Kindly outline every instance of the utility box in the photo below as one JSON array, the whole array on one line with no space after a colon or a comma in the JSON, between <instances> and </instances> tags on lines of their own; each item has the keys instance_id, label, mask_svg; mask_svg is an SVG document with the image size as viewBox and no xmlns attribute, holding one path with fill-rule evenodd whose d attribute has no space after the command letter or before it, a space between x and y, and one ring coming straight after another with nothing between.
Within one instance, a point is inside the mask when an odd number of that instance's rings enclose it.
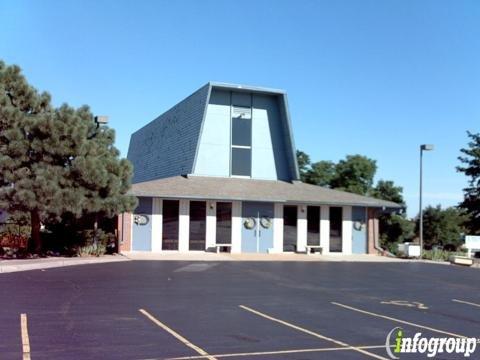
<instances>
[{"instance_id":1,"label":"utility box","mask_svg":"<svg viewBox=\"0 0 480 360\"><path fill-rule=\"evenodd\" d=\"M413 244L407 243L409 244L405 244L405 253L407 257L419 257L421 256L420 245Z\"/></svg>"},{"instance_id":2,"label":"utility box","mask_svg":"<svg viewBox=\"0 0 480 360\"><path fill-rule=\"evenodd\" d=\"M398 252L402 254L406 257L419 257L421 256L420 251L420 246L418 245L407 242L405 243L401 243L397 245L398 248Z\"/></svg>"}]
</instances>

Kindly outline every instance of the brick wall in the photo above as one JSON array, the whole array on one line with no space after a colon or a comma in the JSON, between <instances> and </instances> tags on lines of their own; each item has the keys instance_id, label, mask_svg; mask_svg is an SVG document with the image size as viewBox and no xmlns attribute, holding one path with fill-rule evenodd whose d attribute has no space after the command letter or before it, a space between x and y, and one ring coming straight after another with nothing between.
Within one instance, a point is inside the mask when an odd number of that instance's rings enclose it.
<instances>
[{"instance_id":1,"label":"brick wall","mask_svg":"<svg viewBox=\"0 0 480 360\"><path fill-rule=\"evenodd\" d=\"M368 254L377 254L380 252L375 249L375 241L379 242L379 227L378 214L378 210L374 208L368 208L367 230L368 234L367 240L368 242Z\"/></svg>"},{"instance_id":2,"label":"brick wall","mask_svg":"<svg viewBox=\"0 0 480 360\"><path fill-rule=\"evenodd\" d=\"M127 251L131 251L131 244L132 238L131 240L132 228L132 213L122 213L117 218L118 240L119 248L119 252Z\"/></svg>"}]
</instances>

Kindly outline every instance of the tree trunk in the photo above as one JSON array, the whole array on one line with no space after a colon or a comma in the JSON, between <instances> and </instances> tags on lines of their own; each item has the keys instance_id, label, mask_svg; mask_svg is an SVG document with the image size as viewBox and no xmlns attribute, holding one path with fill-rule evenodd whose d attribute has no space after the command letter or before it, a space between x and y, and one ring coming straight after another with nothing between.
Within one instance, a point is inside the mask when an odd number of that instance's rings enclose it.
<instances>
[{"instance_id":1,"label":"tree trunk","mask_svg":"<svg viewBox=\"0 0 480 360\"><path fill-rule=\"evenodd\" d=\"M31 250L36 253L40 253L42 247L40 233L40 218L39 214L37 210L33 210L32 212L31 210L31 241L30 250Z\"/></svg>"}]
</instances>

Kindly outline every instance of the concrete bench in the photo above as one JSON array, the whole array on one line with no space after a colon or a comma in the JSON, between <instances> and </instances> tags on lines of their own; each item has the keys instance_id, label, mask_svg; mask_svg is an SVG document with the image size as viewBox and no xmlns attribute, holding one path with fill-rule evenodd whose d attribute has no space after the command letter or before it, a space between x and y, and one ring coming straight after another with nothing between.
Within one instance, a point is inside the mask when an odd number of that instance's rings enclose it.
<instances>
[{"instance_id":1,"label":"concrete bench","mask_svg":"<svg viewBox=\"0 0 480 360\"><path fill-rule=\"evenodd\" d=\"M453 264L468 266L472 266L473 264L473 259L469 257L455 255L451 255L449 261Z\"/></svg>"},{"instance_id":2,"label":"concrete bench","mask_svg":"<svg viewBox=\"0 0 480 360\"><path fill-rule=\"evenodd\" d=\"M306 245L306 251L307 255L318 253L318 254L322 254L322 246L318 245Z\"/></svg>"},{"instance_id":3,"label":"concrete bench","mask_svg":"<svg viewBox=\"0 0 480 360\"><path fill-rule=\"evenodd\" d=\"M231 252L232 245L230 244L215 244L216 252L216 253L220 253L221 248L228 248L228 252Z\"/></svg>"}]
</instances>

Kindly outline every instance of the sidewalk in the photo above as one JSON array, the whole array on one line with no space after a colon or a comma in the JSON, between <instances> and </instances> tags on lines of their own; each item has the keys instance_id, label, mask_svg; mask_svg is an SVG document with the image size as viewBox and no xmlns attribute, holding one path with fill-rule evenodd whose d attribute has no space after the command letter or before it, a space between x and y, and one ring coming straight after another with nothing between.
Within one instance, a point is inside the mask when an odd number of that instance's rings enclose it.
<instances>
[{"instance_id":1,"label":"sidewalk","mask_svg":"<svg viewBox=\"0 0 480 360\"><path fill-rule=\"evenodd\" d=\"M185 253L173 252L156 253L148 252L127 252L121 253L127 258L133 260L142 260L181 261L289 261L312 262L407 262L412 260L400 259L374 255L327 255L313 254L309 255L305 254L290 253L268 254L245 253L241 254L219 253L201 252L203 251Z\"/></svg>"},{"instance_id":2,"label":"sidewalk","mask_svg":"<svg viewBox=\"0 0 480 360\"><path fill-rule=\"evenodd\" d=\"M129 261L129 259L120 255L106 255L102 257L53 257L34 259L22 259L0 260L0 273L5 273L21 271L34 270L69 266L91 264L115 262L125 261Z\"/></svg>"},{"instance_id":3,"label":"sidewalk","mask_svg":"<svg viewBox=\"0 0 480 360\"><path fill-rule=\"evenodd\" d=\"M181 253L172 251L163 253L139 252L125 252L120 255L106 255L102 257L54 257L34 259L26 259L0 260L0 273L4 273L33 270L37 270L60 267L91 264L131 261L212 261L218 262L223 261L260 261L317 262L361 262L394 263L419 262L432 264L451 265L447 262L440 262L425 260L416 260L392 258L378 255L319 255L315 254L309 255L292 253L270 254L251 254L209 253L201 251L197 252ZM473 267L480 268L480 263L477 262Z\"/></svg>"}]
</instances>

